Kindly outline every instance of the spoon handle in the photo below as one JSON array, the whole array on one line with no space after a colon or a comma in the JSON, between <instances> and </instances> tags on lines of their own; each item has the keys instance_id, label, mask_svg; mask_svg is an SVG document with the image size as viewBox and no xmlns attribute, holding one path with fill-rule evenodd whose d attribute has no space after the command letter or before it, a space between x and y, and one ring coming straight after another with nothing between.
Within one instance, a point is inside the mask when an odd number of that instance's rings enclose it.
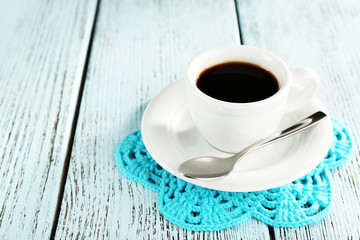
<instances>
[{"instance_id":1,"label":"spoon handle","mask_svg":"<svg viewBox=\"0 0 360 240\"><path fill-rule=\"evenodd\" d=\"M238 159L237 160L246 154L255 150L273 143L293 135L313 126L318 123L327 116L324 112L320 111L318 111L297 123L285 129L278 133L274 134L259 141L243 149L243 150L238 153L234 155L234 159Z\"/></svg>"}]
</instances>

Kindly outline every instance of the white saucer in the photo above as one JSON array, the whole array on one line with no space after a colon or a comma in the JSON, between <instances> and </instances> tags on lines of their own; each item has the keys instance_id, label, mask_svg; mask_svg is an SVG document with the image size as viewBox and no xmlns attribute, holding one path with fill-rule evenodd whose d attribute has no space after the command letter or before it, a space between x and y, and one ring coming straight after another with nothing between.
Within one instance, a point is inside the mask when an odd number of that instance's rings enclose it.
<instances>
[{"instance_id":1,"label":"white saucer","mask_svg":"<svg viewBox=\"0 0 360 240\"><path fill-rule=\"evenodd\" d=\"M169 86L153 99L144 113L141 126L142 137L147 150L157 163L174 175L186 181L203 187L225 191L243 192L264 190L280 186L291 182L305 175L317 166L327 154L331 144L333 132L330 117L323 121L317 126L284 140L258 150L246 156L232 173L224 178L213 180L202 180L186 178L177 170L180 164L189 159L200 156L228 156L229 154L220 151L210 146L198 131L193 122L187 108L185 86L184 81L180 80ZM279 126L279 131L319 110L327 112L325 108L319 100L315 98L302 108L285 114ZM298 93L302 87L295 86L292 94Z\"/></svg>"}]
</instances>

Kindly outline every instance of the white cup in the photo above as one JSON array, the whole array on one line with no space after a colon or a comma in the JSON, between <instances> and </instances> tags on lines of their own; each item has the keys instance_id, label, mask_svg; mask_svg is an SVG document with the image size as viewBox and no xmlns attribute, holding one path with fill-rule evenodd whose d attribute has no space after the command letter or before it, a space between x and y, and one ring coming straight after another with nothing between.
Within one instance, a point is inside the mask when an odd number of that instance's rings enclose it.
<instances>
[{"instance_id":1,"label":"white cup","mask_svg":"<svg viewBox=\"0 0 360 240\"><path fill-rule=\"evenodd\" d=\"M272 53L262 49L249 46L237 45L214 48L204 52L194 58L189 65L187 69L185 78L187 93L188 107L193 120L196 126L203 136L213 147L226 152L237 152L249 145L273 133L277 127L281 119L284 112L294 110L306 104L317 92L319 85L319 79L315 71L309 68L300 68L290 71L287 65L278 57ZM236 61L253 63L269 71L275 76L279 83L279 90L273 95L263 100L247 103L235 103L222 101L208 96L197 88L196 83L199 76L205 69L223 63ZM309 80L301 93L295 96L289 96L290 89L293 84L302 79L307 79Z\"/></svg>"}]
</instances>

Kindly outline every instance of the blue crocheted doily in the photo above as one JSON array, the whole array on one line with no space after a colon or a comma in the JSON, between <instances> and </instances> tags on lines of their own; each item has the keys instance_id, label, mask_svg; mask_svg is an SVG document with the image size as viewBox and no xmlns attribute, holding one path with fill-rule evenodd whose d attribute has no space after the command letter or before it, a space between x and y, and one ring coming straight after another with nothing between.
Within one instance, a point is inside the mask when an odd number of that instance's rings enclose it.
<instances>
[{"instance_id":1,"label":"blue crocheted doily","mask_svg":"<svg viewBox=\"0 0 360 240\"><path fill-rule=\"evenodd\" d=\"M272 189L255 192L227 192L209 189L194 185L178 178L168 172L156 163L147 151L143 143L140 130L136 131L127 136L118 147L115 154L121 171L126 177L140 183L159 194L159 210L168 220L184 228L191 230L217 230L232 226L253 217L273 226L292 227L316 222L320 220L328 213L331 200L331 174L329 170L343 164L348 157L351 147L351 142L348 132L342 124L332 119L334 135L331 147L326 157L318 166L305 176L289 184Z\"/></svg>"}]
</instances>

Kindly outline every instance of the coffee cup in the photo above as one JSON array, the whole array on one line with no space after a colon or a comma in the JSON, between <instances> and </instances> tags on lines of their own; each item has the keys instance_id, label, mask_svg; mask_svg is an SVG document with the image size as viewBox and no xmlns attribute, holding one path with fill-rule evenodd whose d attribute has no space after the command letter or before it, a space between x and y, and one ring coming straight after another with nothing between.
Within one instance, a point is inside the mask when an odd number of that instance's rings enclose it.
<instances>
[{"instance_id":1,"label":"coffee cup","mask_svg":"<svg viewBox=\"0 0 360 240\"><path fill-rule=\"evenodd\" d=\"M293 111L305 105L317 92L319 85L319 78L315 71L307 67L290 70L286 63L273 53L256 47L240 45L220 47L208 50L195 57L188 66L185 78L187 93L187 102L190 113L195 125L206 140L214 147L222 151L232 153L237 152L249 145L273 133L276 129L285 111ZM308 79L306 85L299 94L293 96L290 90L295 83L303 79ZM272 86L266 79L274 78L277 89L269 90ZM213 84L206 90L207 84L211 85L207 80L212 78ZM257 81L258 75L262 80L251 85L252 81ZM264 90L268 95L259 94ZM248 72L254 75L249 78ZM202 83L206 88L199 87ZM237 70L242 68L239 74Z\"/></svg>"}]
</instances>

